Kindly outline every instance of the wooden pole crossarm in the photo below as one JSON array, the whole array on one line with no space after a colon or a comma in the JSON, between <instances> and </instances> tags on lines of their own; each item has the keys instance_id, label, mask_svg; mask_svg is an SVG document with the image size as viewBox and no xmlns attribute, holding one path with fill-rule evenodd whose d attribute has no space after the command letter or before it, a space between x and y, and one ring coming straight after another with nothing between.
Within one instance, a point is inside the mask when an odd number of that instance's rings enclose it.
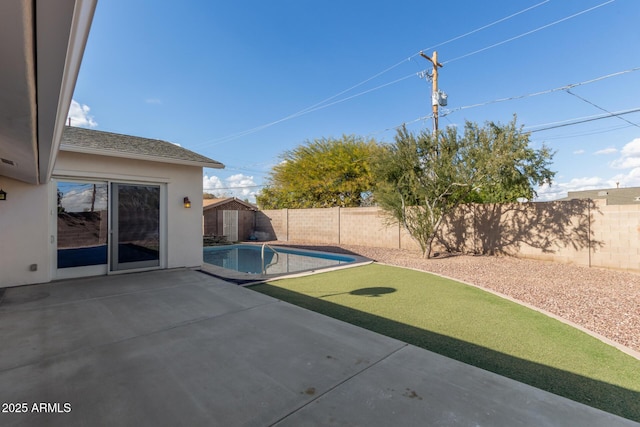
<instances>
[{"instance_id":1,"label":"wooden pole crossarm","mask_svg":"<svg viewBox=\"0 0 640 427\"><path fill-rule=\"evenodd\" d=\"M422 57L428 60L432 63L434 67L443 67L443 65L442 64L438 62L434 62L434 60L433 60L428 56L421 51L420 54Z\"/></svg>"}]
</instances>

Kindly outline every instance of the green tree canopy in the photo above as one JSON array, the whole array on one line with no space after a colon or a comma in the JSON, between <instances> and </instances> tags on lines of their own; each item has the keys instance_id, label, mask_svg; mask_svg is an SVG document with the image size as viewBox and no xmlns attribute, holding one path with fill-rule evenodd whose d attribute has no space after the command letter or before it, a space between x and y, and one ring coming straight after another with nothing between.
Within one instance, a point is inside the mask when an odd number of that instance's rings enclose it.
<instances>
[{"instance_id":1,"label":"green tree canopy","mask_svg":"<svg viewBox=\"0 0 640 427\"><path fill-rule=\"evenodd\" d=\"M374 183L371 168L371 162L382 149L374 140L368 140L355 136L343 136L339 139L325 138L308 141L292 150L287 151L280 156L281 162L272 169L266 186L256 198L259 206L264 209L300 208L352 207L361 206L364 195L373 191Z\"/></svg>"},{"instance_id":2,"label":"green tree canopy","mask_svg":"<svg viewBox=\"0 0 640 427\"><path fill-rule=\"evenodd\" d=\"M471 122L467 122L462 137L454 126L436 134L424 131L416 135L403 128L398 131L394 143L387 146L374 163L374 169L377 185L374 195L377 202L389 215L400 223L419 244L425 257L430 257L432 243L444 217L462 202L498 203L513 202L520 198L532 199L536 195L534 186L550 182L556 173L549 169L553 154L546 146L536 150L530 147L529 135L517 128L515 118L507 126L489 122L482 128Z\"/></svg>"}]
</instances>

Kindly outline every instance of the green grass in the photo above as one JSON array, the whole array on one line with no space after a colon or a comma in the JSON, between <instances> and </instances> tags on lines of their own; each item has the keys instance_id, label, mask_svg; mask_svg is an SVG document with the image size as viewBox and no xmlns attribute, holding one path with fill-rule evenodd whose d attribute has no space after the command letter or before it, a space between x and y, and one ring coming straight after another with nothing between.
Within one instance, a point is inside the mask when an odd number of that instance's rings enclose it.
<instances>
[{"instance_id":1,"label":"green grass","mask_svg":"<svg viewBox=\"0 0 640 427\"><path fill-rule=\"evenodd\" d=\"M254 290L297 305L368 329L586 404L640 422L640 361L577 329L528 308L473 287L423 272L374 264L293 279L282 280L250 287Z\"/></svg>"}]
</instances>

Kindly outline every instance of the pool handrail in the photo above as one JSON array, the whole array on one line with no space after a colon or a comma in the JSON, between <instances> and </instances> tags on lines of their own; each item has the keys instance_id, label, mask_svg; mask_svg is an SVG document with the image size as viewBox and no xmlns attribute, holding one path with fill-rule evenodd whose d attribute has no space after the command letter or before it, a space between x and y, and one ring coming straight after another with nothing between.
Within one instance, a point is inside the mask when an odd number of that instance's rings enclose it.
<instances>
[{"instance_id":1,"label":"pool handrail","mask_svg":"<svg viewBox=\"0 0 640 427\"><path fill-rule=\"evenodd\" d=\"M262 274L265 275L268 268L273 265L278 263L279 261L279 253L271 246L266 243L262 243L261 254L261 258ZM269 265L265 265L265 260L264 255L265 247L267 247L273 251L276 255L276 261L268 264Z\"/></svg>"}]
</instances>

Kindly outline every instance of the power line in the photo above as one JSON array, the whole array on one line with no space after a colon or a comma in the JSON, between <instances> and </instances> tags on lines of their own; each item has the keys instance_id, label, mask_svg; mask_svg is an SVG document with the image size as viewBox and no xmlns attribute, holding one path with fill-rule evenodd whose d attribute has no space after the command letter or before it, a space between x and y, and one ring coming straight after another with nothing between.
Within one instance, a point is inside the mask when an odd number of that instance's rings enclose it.
<instances>
[{"instance_id":1,"label":"power line","mask_svg":"<svg viewBox=\"0 0 640 427\"><path fill-rule=\"evenodd\" d=\"M393 130L397 130L404 126L405 126L416 123L420 121L424 121L432 119L433 118L432 114L427 116L422 116L412 120L393 127L386 128L382 130L371 132L365 136L367 137L371 137L377 134L384 133Z\"/></svg>"},{"instance_id":2,"label":"power line","mask_svg":"<svg viewBox=\"0 0 640 427\"><path fill-rule=\"evenodd\" d=\"M421 50L424 51L428 51L460 39L478 32L491 27L497 24L505 21L526 12L536 8L544 4L549 2L551 0L545 0L545 1L524 9L520 11L508 16L476 29L433 46ZM420 54L415 54L411 57L419 55Z\"/></svg>"},{"instance_id":3,"label":"power line","mask_svg":"<svg viewBox=\"0 0 640 427\"><path fill-rule=\"evenodd\" d=\"M617 131L623 129L631 127L630 125L619 125L600 129L596 131L584 131L561 135L551 136L545 136L545 141L573 138L588 136Z\"/></svg>"},{"instance_id":4,"label":"power line","mask_svg":"<svg viewBox=\"0 0 640 427\"><path fill-rule=\"evenodd\" d=\"M250 169L242 167L233 166L227 165L225 163L225 170L235 171L242 172L246 172L255 174L264 175L268 174L269 172L254 170L256 169Z\"/></svg>"},{"instance_id":5,"label":"power line","mask_svg":"<svg viewBox=\"0 0 640 427\"><path fill-rule=\"evenodd\" d=\"M589 116L581 118L571 119L559 122L554 122L546 124L530 126L523 128L526 132L533 133L563 127L594 121L608 118L620 116L637 112L640 112L640 107L632 109L619 111L620 112L614 112L604 115L593 116ZM527 129L539 127L540 126L547 126L539 129L527 130Z\"/></svg>"},{"instance_id":6,"label":"power line","mask_svg":"<svg viewBox=\"0 0 640 427\"><path fill-rule=\"evenodd\" d=\"M401 61L370 77L336 94L306 108L275 121L217 139L206 141L194 146L199 146L211 143L215 145L239 138L262 130L288 120L325 108L338 104L399 82L415 76L414 73L393 81L328 104L326 103L386 73L394 69L414 57L419 56L419 51L406 59ZM423 50L429 50L458 40L486 29L543 5L552 0L545 0L539 3L488 24L425 49Z\"/></svg>"},{"instance_id":7,"label":"power line","mask_svg":"<svg viewBox=\"0 0 640 427\"><path fill-rule=\"evenodd\" d=\"M590 79L582 82L568 84L560 87L555 88L522 95L514 96L492 100L480 103L468 105L445 111L442 115L442 117L446 117L451 114L462 110L484 106L496 103L510 101L547 94L559 91L565 91L569 89L593 83L640 70L640 67L635 67L633 68L616 72ZM427 120L433 118L433 115L429 115L418 117L418 118L394 127L387 128L383 130L369 133L368 136L386 132L392 130L396 130L405 125L415 123L419 121Z\"/></svg>"},{"instance_id":8,"label":"power line","mask_svg":"<svg viewBox=\"0 0 640 427\"><path fill-rule=\"evenodd\" d=\"M447 64L466 57L474 55L481 52L517 39L541 30L568 20L616 1L617 0L608 0L608 1L556 21L538 28L492 45L444 62L442 64ZM318 107L308 111L309 112L315 111L354 98L404 80L413 76L416 74L411 74L389 83L377 87L351 96L324 106ZM511 17L515 16L524 11L520 12L510 16ZM533 7L536 7L547 2L543 2ZM435 46L438 46L450 42L448 41ZM591 82L584 82L575 85L585 84ZM421 55L418 53L411 56ZM531 8L526 9L530 10ZM602 77L606 78L607 76Z\"/></svg>"},{"instance_id":9,"label":"power line","mask_svg":"<svg viewBox=\"0 0 640 427\"><path fill-rule=\"evenodd\" d=\"M388 68L359 83L308 108L300 111L305 111L311 109L315 112L315 107L319 106L330 100L335 98L360 86L388 72L404 63L404 62L420 55L420 52L433 49L453 42L488 28L505 21L543 5L552 0L545 0L537 4L526 8L515 13L473 30L440 43L428 48L426 48L410 56L407 60L403 60ZM361 94L368 93L369 92L365 92ZM399 80L405 80L403 78Z\"/></svg>"},{"instance_id":10,"label":"power line","mask_svg":"<svg viewBox=\"0 0 640 427\"><path fill-rule=\"evenodd\" d=\"M455 58L447 61L443 62L443 64L447 64L482 52L507 43L555 25L589 12L598 8L602 7L617 0L608 0L608 1L561 19L529 31L486 47Z\"/></svg>"},{"instance_id":11,"label":"power line","mask_svg":"<svg viewBox=\"0 0 640 427\"><path fill-rule=\"evenodd\" d=\"M415 72L395 80L358 93L327 104L326 102L354 89L395 68L407 60L404 60L396 64L371 77L320 102L280 119L234 134L211 141L195 144L194 147L208 144L217 145L252 134L286 121L344 102L400 82L415 76ZM462 59L515 40L563 22L594 10L616 1L617 0L608 0L608 1L527 32L447 61L443 62L443 65ZM440 46L482 30L516 16L546 3L551 0L547 0L477 29L434 46ZM506 99L491 101L489 103L506 101L517 98L506 98ZM443 113L443 117L452 112L464 109L460 108ZM484 103L466 107L465 108L469 108L488 104ZM419 52L408 58L409 60L413 57L419 55ZM414 121L422 120L425 118L419 118ZM534 96L538 94L526 95L529 96ZM434 116L424 116L432 118Z\"/></svg>"},{"instance_id":12,"label":"power line","mask_svg":"<svg viewBox=\"0 0 640 427\"><path fill-rule=\"evenodd\" d=\"M218 145L244 136L255 133L262 130L282 122L314 112L349 100L394 84L415 76L414 72L412 74L367 90L345 98L332 102L332 103L305 110L266 124L238 133L221 138L210 144L212 146ZM201 143L195 146L203 145Z\"/></svg>"},{"instance_id":13,"label":"power line","mask_svg":"<svg viewBox=\"0 0 640 427\"><path fill-rule=\"evenodd\" d=\"M611 114L612 113L608 110L576 94L572 92L568 89L566 89L565 92L576 97L581 100L603 111ZM621 120L627 123L636 127L640 128L640 125L639 125L628 120L622 117L617 117Z\"/></svg>"},{"instance_id":14,"label":"power line","mask_svg":"<svg viewBox=\"0 0 640 427\"><path fill-rule=\"evenodd\" d=\"M266 184L263 184L259 185L244 186L230 187L223 187L217 188L219 187L206 189L203 191L208 191L227 190L237 190L241 189L258 188L266 186Z\"/></svg>"},{"instance_id":15,"label":"power line","mask_svg":"<svg viewBox=\"0 0 640 427\"><path fill-rule=\"evenodd\" d=\"M497 99L475 104L459 107L446 111L443 116L451 114L458 111L484 106L492 104L531 97L547 94L559 91L568 91L569 89L593 83L610 78L633 72L640 70L640 66L626 70L612 73L588 80L577 83L568 84L563 86L527 94Z\"/></svg>"}]
</instances>

